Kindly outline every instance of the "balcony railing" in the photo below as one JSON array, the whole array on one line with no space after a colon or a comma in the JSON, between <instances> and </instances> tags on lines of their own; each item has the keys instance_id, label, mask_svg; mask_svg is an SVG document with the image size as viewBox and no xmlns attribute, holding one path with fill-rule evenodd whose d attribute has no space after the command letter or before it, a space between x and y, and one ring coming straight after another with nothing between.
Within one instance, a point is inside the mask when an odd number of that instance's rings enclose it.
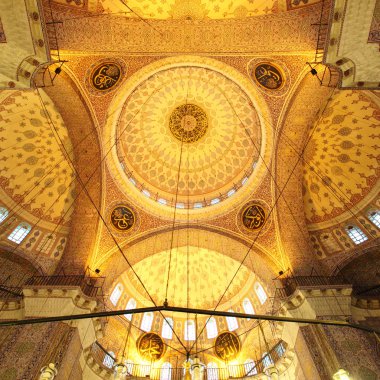
<instances>
[{"instance_id":1,"label":"balcony railing","mask_svg":"<svg viewBox=\"0 0 380 380\"><path fill-rule=\"evenodd\" d=\"M0 300L4 301L5 299L6 301L13 300L18 300L22 298L23 297L22 292L22 288L18 287L11 287L3 285L0 285Z\"/></svg>"},{"instance_id":2,"label":"balcony railing","mask_svg":"<svg viewBox=\"0 0 380 380\"><path fill-rule=\"evenodd\" d=\"M90 297L99 297L103 295L102 285L104 281L104 277L89 277L81 275L57 275L53 276L34 276L27 280L25 286L57 287L71 287L76 286L81 288L82 292L86 295Z\"/></svg>"},{"instance_id":3,"label":"balcony railing","mask_svg":"<svg viewBox=\"0 0 380 380\"><path fill-rule=\"evenodd\" d=\"M270 349L268 353L260 359L254 362L236 365L228 365L222 368L209 367L203 366L203 379L208 380L239 379L252 376L263 372L267 366L276 363L285 354L286 342L280 341ZM135 378L143 378L173 380L182 380L184 376L184 367L156 367L153 365L148 365L136 364L130 361L126 360L124 364L126 365L128 373L128 377ZM96 341L91 348L91 354L95 361L103 368L112 371L112 367L116 362L116 358L110 354Z\"/></svg>"},{"instance_id":4,"label":"balcony railing","mask_svg":"<svg viewBox=\"0 0 380 380\"><path fill-rule=\"evenodd\" d=\"M287 297L293 294L297 288L322 288L338 286L351 286L343 276L339 275L335 276L301 276L289 277L282 280L284 287L279 289L278 290L278 294L283 298Z\"/></svg>"}]
</instances>

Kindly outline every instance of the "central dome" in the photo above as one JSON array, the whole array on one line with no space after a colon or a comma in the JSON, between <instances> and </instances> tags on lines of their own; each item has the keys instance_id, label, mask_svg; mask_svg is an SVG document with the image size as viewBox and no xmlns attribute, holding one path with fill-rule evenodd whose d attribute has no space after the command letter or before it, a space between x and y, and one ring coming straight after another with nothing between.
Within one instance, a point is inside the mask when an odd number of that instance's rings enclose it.
<instances>
[{"instance_id":1,"label":"central dome","mask_svg":"<svg viewBox=\"0 0 380 380\"><path fill-rule=\"evenodd\" d=\"M253 172L261 148L261 137L260 122L256 111L249 97L238 84L220 72L208 68L187 66L173 67L156 72L139 83L125 101L117 125L117 156L129 180L140 192L166 206L175 206L179 208L197 208L216 204L233 195L249 178Z\"/></svg>"}]
</instances>

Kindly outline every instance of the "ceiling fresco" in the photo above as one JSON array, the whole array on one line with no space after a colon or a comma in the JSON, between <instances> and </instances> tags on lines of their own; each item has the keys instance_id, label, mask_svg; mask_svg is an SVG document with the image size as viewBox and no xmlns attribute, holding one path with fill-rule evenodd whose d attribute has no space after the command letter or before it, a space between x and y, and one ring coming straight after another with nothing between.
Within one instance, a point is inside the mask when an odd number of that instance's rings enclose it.
<instances>
[{"instance_id":1,"label":"ceiling fresco","mask_svg":"<svg viewBox=\"0 0 380 380\"><path fill-rule=\"evenodd\" d=\"M171 305L182 307L187 307L187 293L189 298L188 306L195 308L211 308L215 306L238 267L240 263L233 259L218 252L193 246L186 247L172 248L172 263L168 299ZM165 298L165 294L169 255L170 251L163 251L145 259L134 265L134 269L139 276L154 300L160 305ZM236 275L232 285L226 293L222 304L226 303L225 307L228 308L242 299L252 288L256 276L243 265ZM147 299L146 293L130 269L121 276L127 288L127 292L135 297L141 302Z\"/></svg>"},{"instance_id":2,"label":"ceiling fresco","mask_svg":"<svg viewBox=\"0 0 380 380\"><path fill-rule=\"evenodd\" d=\"M0 175L1 191L5 193L1 200L6 204L10 201L9 207L11 208L13 203L20 203L23 209L35 216L49 222L65 225L69 223L72 212L71 206L73 202L74 190L73 173L68 163L62 153L53 131L52 122L60 139L72 157L72 148L64 122L50 99L40 90L41 97L34 91L3 91L0 95L0 139L2 148L0 152L0 158L1 164ZM40 102L43 97L45 110Z\"/></svg>"},{"instance_id":3,"label":"ceiling fresco","mask_svg":"<svg viewBox=\"0 0 380 380\"><path fill-rule=\"evenodd\" d=\"M312 135L304 155L306 163L304 165L304 198L306 219L308 223L313 224L332 220L363 200L371 191L377 183L380 173L378 164L379 158L378 134L380 119L380 109L370 97L359 91L339 91L334 95Z\"/></svg>"},{"instance_id":4,"label":"ceiling fresco","mask_svg":"<svg viewBox=\"0 0 380 380\"><path fill-rule=\"evenodd\" d=\"M118 137L118 157L126 174L131 180L145 195L159 199L168 204L176 199L178 203L188 204L192 208L194 203L208 201L225 195L233 188L237 189L246 182L254 170L261 146L260 122L256 110L245 92L234 82L218 72L205 68L184 66L161 71L151 76L139 85L128 98L120 115L116 133ZM247 135L246 127L251 136Z\"/></svg>"}]
</instances>

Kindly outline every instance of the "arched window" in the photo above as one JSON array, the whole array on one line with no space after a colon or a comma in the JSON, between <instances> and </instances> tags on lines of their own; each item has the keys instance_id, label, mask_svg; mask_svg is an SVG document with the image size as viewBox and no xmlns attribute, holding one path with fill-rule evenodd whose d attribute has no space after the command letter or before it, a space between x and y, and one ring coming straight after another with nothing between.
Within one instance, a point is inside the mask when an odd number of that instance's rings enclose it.
<instances>
[{"instance_id":1,"label":"arched window","mask_svg":"<svg viewBox=\"0 0 380 380\"><path fill-rule=\"evenodd\" d=\"M214 317L210 317L206 325L207 337L209 339L211 339L217 337L218 333L218 330L216 321Z\"/></svg>"},{"instance_id":2,"label":"arched window","mask_svg":"<svg viewBox=\"0 0 380 380\"><path fill-rule=\"evenodd\" d=\"M218 369L217 364L213 362L209 362L207 366L207 379L210 380L219 380Z\"/></svg>"},{"instance_id":3,"label":"arched window","mask_svg":"<svg viewBox=\"0 0 380 380\"><path fill-rule=\"evenodd\" d=\"M350 225L351 226L347 226L345 230L352 241L356 244L360 244L365 241L369 239L368 238L360 228L356 226Z\"/></svg>"},{"instance_id":4,"label":"arched window","mask_svg":"<svg viewBox=\"0 0 380 380\"><path fill-rule=\"evenodd\" d=\"M164 321L163 319L162 333L162 337L165 339L172 339L173 334L173 330L172 330L174 325L173 323L173 319L169 317L165 317Z\"/></svg>"},{"instance_id":5,"label":"arched window","mask_svg":"<svg viewBox=\"0 0 380 380\"><path fill-rule=\"evenodd\" d=\"M42 253L46 253L49 251L53 244L55 240L55 234L49 234L45 235L38 247L37 250Z\"/></svg>"},{"instance_id":6,"label":"arched window","mask_svg":"<svg viewBox=\"0 0 380 380\"><path fill-rule=\"evenodd\" d=\"M135 299L134 298L130 298L126 306L125 310L131 310L136 308L137 304ZM130 322L132 319L132 314L126 314L124 315Z\"/></svg>"},{"instance_id":7,"label":"arched window","mask_svg":"<svg viewBox=\"0 0 380 380\"><path fill-rule=\"evenodd\" d=\"M116 306L120 298L123 291L123 287L121 283L120 283L118 284L117 284L112 293L110 297L110 300L113 305Z\"/></svg>"},{"instance_id":8,"label":"arched window","mask_svg":"<svg viewBox=\"0 0 380 380\"><path fill-rule=\"evenodd\" d=\"M243 308L245 313L248 314L255 314L255 312L251 302L248 298L245 298L243 301Z\"/></svg>"},{"instance_id":9,"label":"arched window","mask_svg":"<svg viewBox=\"0 0 380 380\"><path fill-rule=\"evenodd\" d=\"M8 237L8 239L18 244L20 244L30 231L31 230L31 226L28 224L24 222L22 222L14 229Z\"/></svg>"},{"instance_id":10,"label":"arched window","mask_svg":"<svg viewBox=\"0 0 380 380\"><path fill-rule=\"evenodd\" d=\"M152 327L153 321L153 316L154 318L153 312L147 312L143 314L143 316L141 324L141 329L147 332L150 332Z\"/></svg>"},{"instance_id":11,"label":"arched window","mask_svg":"<svg viewBox=\"0 0 380 380\"><path fill-rule=\"evenodd\" d=\"M196 334L195 323L193 320L189 320L185 322L184 339L190 341L195 340L196 338Z\"/></svg>"},{"instance_id":12,"label":"arched window","mask_svg":"<svg viewBox=\"0 0 380 380\"><path fill-rule=\"evenodd\" d=\"M6 219L9 214L8 209L4 207L0 207L0 223L4 221Z\"/></svg>"},{"instance_id":13,"label":"arched window","mask_svg":"<svg viewBox=\"0 0 380 380\"><path fill-rule=\"evenodd\" d=\"M380 211L378 210L374 211L370 211L367 215L369 220L378 228L380 228ZM0 214L1 216L1 212L0 210ZM0 220L1 222L1 218L0 216Z\"/></svg>"},{"instance_id":14,"label":"arched window","mask_svg":"<svg viewBox=\"0 0 380 380\"><path fill-rule=\"evenodd\" d=\"M170 380L171 378L171 371L172 367L170 363L169 362L165 362L165 364L164 362L161 368L160 379L161 380Z\"/></svg>"},{"instance_id":15,"label":"arched window","mask_svg":"<svg viewBox=\"0 0 380 380\"><path fill-rule=\"evenodd\" d=\"M285 354L285 350L284 346L282 342L281 342L275 347L276 353L277 353L279 357L281 357Z\"/></svg>"},{"instance_id":16,"label":"arched window","mask_svg":"<svg viewBox=\"0 0 380 380\"><path fill-rule=\"evenodd\" d=\"M226 317L227 324L229 331L233 331L235 330L239 327L238 322L236 317ZM233 310L231 309L229 309L228 312L233 312Z\"/></svg>"},{"instance_id":17,"label":"arched window","mask_svg":"<svg viewBox=\"0 0 380 380\"><path fill-rule=\"evenodd\" d=\"M103 365L111 369L113 367L115 359L114 361L115 354L113 353L115 352L109 351L107 355L106 353L103 360Z\"/></svg>"},{"instance_id":18,"label":"arched window","mask_svg":"<svg viewBox=\"0 0 380 380\"><path fill-rule=\"evenodd\" d=\"M265 291L260 283L256 282L254 286L254 289L259 300L262 305L266 302L267 298L267 295Z\"/></svg>"},{"instance_id":19,"label":"arched window","mask_svg":"<svg viewBox=\"0 0 380 380\"><path fill-rule=\"evenodd\" d=\"M262 354L264 368L265 368L274 364L274 363L270 355L266 352L264 352L263 356Z\"/></svg>"},{"instance_id":20,"label":"arched window","mask_svg":"<svg viewBox=\"0 0 380 380\"><path fill-rule=\"evenodd\" d=\"M257 374L257 369L255 363L256 362L252 359L247 359L244 363L245 372L246 376L252 376L256 374Z\"/></svg>"}]
</instances>

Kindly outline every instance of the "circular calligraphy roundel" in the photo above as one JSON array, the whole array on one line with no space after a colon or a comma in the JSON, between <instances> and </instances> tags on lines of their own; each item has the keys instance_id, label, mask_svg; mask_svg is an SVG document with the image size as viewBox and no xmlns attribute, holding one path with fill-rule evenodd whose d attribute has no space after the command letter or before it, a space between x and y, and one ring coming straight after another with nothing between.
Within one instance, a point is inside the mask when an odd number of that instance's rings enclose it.
<instances>
[{"instance_id":1,"label":"circular calligraphy roundel","mask_svg":"<svg viewBox=\"0 0 380 380\"><path fill-rule=\"evenodd\" d=\"M177 139L186 143L196 142L206 133L208 126L208 122L207 117L205 113L201 108L196 105L192 104L185 104L176 108L172 113L170 117L169 126L171 132Z\"/></svg>"},{"instance_id":2,"label":"circular calligraphy roundel","mask_svg":"<svg viewBox=\"0 0 380 380\"><path fill-rule=\"evenodd\" d=\"M139 354L142 358L148 361L156 361L160 359L164 355L166 347L162 339L158 334L154 333L143 333L139 338L136 343L136 347Z\"/></svg>"},{"instance_id":3,"label":"circular calligraphy roundel","mask_svg":"<svg viewBox=\"0 0 380 380\"><path fill-rule=\"evenodd\" d=\"M264 224L266 220L266 214L262 206L254 203L249 205L248 205L243 211L241 216L244 227L250 230L255 230L261 228Z\"/></svg>"},{"instance_id":4,"label":"circular calligraphy roundel","mask_svg":"<svg viewBox=\"0 0 380 380\"><path fill-rule=\"evenodd\" d=\"M132 210L128 207L123 205L120 205L115 207L111 213L110 217L110 221L113 227L119 231L126 231L130 229L134 226L135 222L135 216Z\"/></svg>"},{"instance_id":5,"label":"circular calligraphy roundel","mask_svg":"<svg viewBox=\"0 0 380 380\"><path fill-rule=\"evenodd\" d=\"M241 349L241 344L239 339L237 335L232 332L223 332L219 334L215 341L215 353L221 360L226 361L230 361L235 359L239 353Z\"/></svg>"},{"instance_id":6,"label":"circular calligraphy roundel","mask_svg":"<svg viewBox=\"0 0 380 380\"><path fill-rule=\"evenodd\" d=\"M104 91L108 90L113 87L119 82L122 72L121 68L117 63L103 63L99 65L92 71L91 78L91 83L94 88L99 91Z\"/></svg>"},{"instance_id":7,"label":"circular calligraphy roundel","mask_svg":"<svg viewBox=\"0 0 380 380\"><path fill-rule=\"evenodd\" d=\"M255 82L261 86L267 89L272 90L278 90L284 86L285 82L284 77L280 68L272 63L264 63L262 62L255 65L251 74Z\"/></svg>"}]
</instances>

